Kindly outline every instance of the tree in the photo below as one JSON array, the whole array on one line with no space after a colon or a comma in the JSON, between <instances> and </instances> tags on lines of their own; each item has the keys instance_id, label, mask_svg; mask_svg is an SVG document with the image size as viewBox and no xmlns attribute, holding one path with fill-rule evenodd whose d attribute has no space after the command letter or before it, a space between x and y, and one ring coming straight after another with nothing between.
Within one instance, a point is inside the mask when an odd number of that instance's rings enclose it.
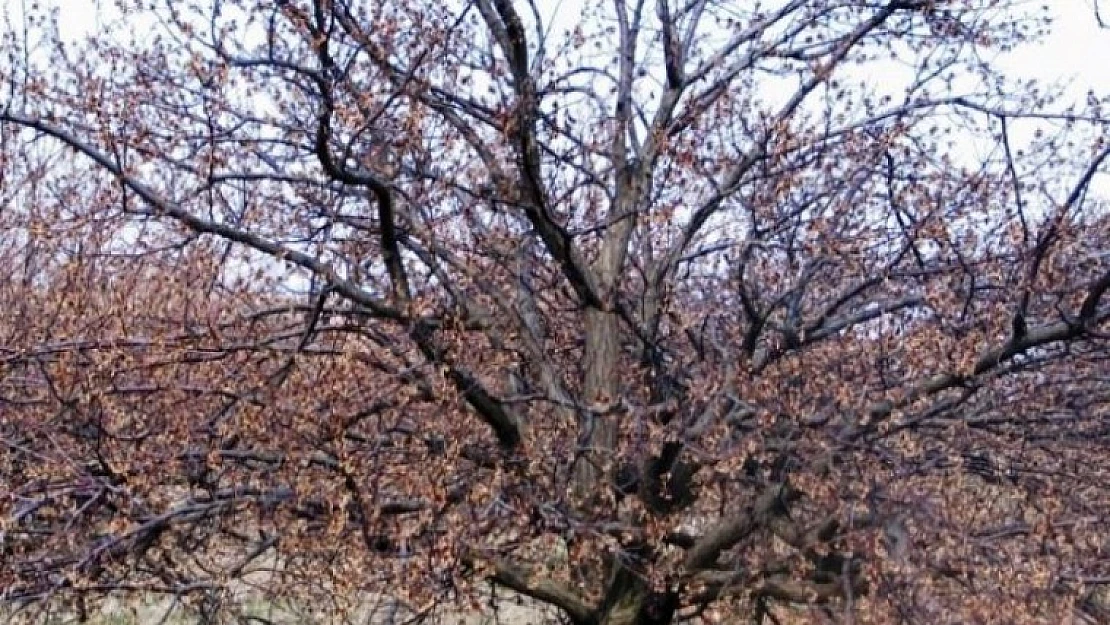
<instances>
[{"instance_id":1,"label":"tree","mask_svg":"<svg viewBox=\"0 0 1110 625\"><path fill-rule=\"evenodd\" d=\"M48 15L28 14L8 30L2 124L4 304L2 331L0 575L8 600L66 599L78 606L115 591L171 593L211 618L233 608L228 587L265 560L268 593L329 599L339 611L349 590L395 595L418 613L438 601L474 598L487 582L547 603L575 625L773 618L787 606L811 605L812 616L871 622L1055 622L1106 578L1108 410L1109 218L1092 186L1106 165L1104 100L1059 104L1044 87L1010 81L984 59L1042 34L1045 19L994 0L780 1L753 9L707 0L619 0L550 16L537 3L311 0L138 3L120 0L101 30L82 43L64 38Z\"/></svg>"}]
</instances>

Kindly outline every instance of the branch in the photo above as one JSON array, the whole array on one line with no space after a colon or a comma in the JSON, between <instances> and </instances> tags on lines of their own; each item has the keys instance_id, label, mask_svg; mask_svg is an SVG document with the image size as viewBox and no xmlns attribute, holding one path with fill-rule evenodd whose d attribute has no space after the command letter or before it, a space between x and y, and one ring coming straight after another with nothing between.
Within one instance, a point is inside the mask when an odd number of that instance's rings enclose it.
<instances>
[{"instance_id":1,"label":"branch","mask_svg":"<svg viewBox=\"0 0 1110 625\"><path fill-rule=\"evenodd\" d=\"M380 318L401 322L409 320L407 314L364 290L348 280L340 277L331 267L304 253L281 245L257 234L227 224L202 219L161 195L133 176L125 172L110 157L66 131L37 118L3 110L0 114L0 120L37 130L56 139L92 160L117 178L120 182L153 208L155 214L167 216L198 234L211 234L262 252L275 259L290 262L321 277L331 289ZM492 427L503 446L513 448L522 440L520 420L491 396L469 372L452 366L450 376L455 386L486 422ZM440 355L436 362L443 362L441 351L431 341L429 330L434 323L426 321L415 325L422 331L412 333L424 353Z\"/></svg>"},{"instance_id":2,"label":"branch","mask_svg":"<svg viewBox=\"0 0 1110 625\"><path fill-rule=\"evenodd\" d=\"M688 571L695 571L712 566L722 552L732 547L748 536L769 519L774 512L800 498L801 493L785 483L768 489L750 506L740 513L722 521L700 538L688 552L683 567Z\"/></svg>"},{"instance_id":3,"label":"branch","mask_svg":"<svg viewBox=\"0 0 1110 625\"><path fill-rule=\"evenodd\" d=\"M434 341L431 334L433 329L430 325L417 323L409 333L427 360L448 366L448 376L455 387L488 425L492 428L503 449L514 449L523 441L524 421L502 401L490 393L481 383L475 375L465 368L453 363L444 351Z\"/></svg>"},{"instance_id":4,"label":"branch","mask_svg":"<svg viewBox=\"0 0 1110 625\"><path fill-rule=\"evenodd\" d=\"M756 596L794 603L811 604L828 602L843 597L846 589L846 584L839 580L828 582L808 582L785 579L769 579L758 585L752 592ZM858 576L852 580L850 587L853 593L860 595L865 594L868 588L865 579Z\"/></svg>"},{"instance_id":5,"label":"branch","mask_svg":"<svg viewBox=\"0 0 1110 625\"><path fill-rule=\"evenodd\" d=\"M1104 161L1110 154L1110 148L1106 148L1091 161L1077 183L1073 187L1064 204L1051 219L1049 225L1034 247L1033 256L1022 293L1014 321L1014 327L1015 335L1020 334L1024 331L1024 319L1031 295L1033 286L1043 262L1047 260L1051 246L1058 240L1060 227L1064 220L1066 214L1077 206L1089 187L1091 181Z\"/></svg>"},{"instance_id":6,"label":"branch","mask_svg":"<svg viewBox=\"0 0 1110 625\"><path fill-rule=\"evenodd\" d=\"M988 372L1005 362L1031 349L1053 343L1078 339L1087 334L1093 326L1110 319L1110 311L1104 311L1100 314L1098 308L1101 298L1110 286L1110 272L1106 272L1089 287L1087 295L1081 307L1078 318L1032 328L1021 334L1012 336L1006 343L986 350L977 359L969 375L950 372L935 375L913 387L900 399L877 402L867 410L867 423L850 428L845 439L856 440L875 430L878 424L890 416L894 411L930 395L967 384L975 377Z\"/></svg>"},{"instance_id":7,"label":"branch","mask_svg":"<svg viewBox=\"0 0 1110 625\"><path fill-rule=\"evenodd\" d=\"M542 179L540 150L535 130L539 107L538 98L534 81L530 74L527 46L527 38L522 21L509 0L484 0L478 0L479 10L496 39L510 65L517 99L512 127L521 175L524 212L543 242L547 250L562 266L563 273L584 304L604 310L606 306L592 274L574 246L569 233L557 223L549 209Z\"/></svg>"},{"instance_id":8,"label":"branch","mask_svg":"<svg viewBox=\"0 0 1110 625\"><path fill-rule=\"evenodd\" d=\"M381 231L380 239L383 252L383 258L389 274L395 297L402 302L408 302L411 298L411 291L401 258L396 231L394 203L388 184L370 172L364 171L352 172L334 161L328 146L332 112L331 96L324 98L324 109L320 116L314 149L318 160L326 174L345 184L368 187L374 195L376 200Z\"/></svg>"},{"instance_id":9,"label":"branch","mask_svg":"<svg viewBox=\"0 0 1110 625\"><path fill-rule=\"evenodd\" d=\"M321 110L318 121L314 147L315 153L325 173L345 184L367 187L374 195L377 203L381 231L380 240L385 264L389 273L394 296L398 300L407 304L411 299L411 291L401 257L397 239L393 196L388 183L369 171L353 172L334 160L330 152L329 141L331 134L331 123L335 107L335 100L330 81L318 77L317 82L321 96ZM318 59L324 71L322 75L331 75L336 66L328 50L328 37L326 33L313 33L321 41L316 47Z\"/></svg>"},{"instance_id":10,"label":"branch","mask_svg":"<svg viewBox=\"0 0 1110 625\"><path fill-rule=\"evenodd\" d=\"M54 126L39 118L3 110L0 114L0 120L37 130L60 141L72 149L84 155L116 177L121 183L153 208L156 214L165 215L198 234L211 234L246 246L276 259L289 262L320 276L339 293L350 300L366 308L376 316L397 321L405 319L403 313L338 275L331 267L306 254L279 244L269 239L227 224L206 220L192 214L176 203L160 195L154 190L133 176L127 173L109 156L63 129Z\"/></svg>"},{"instance_id":11,"label":"branch","mask_svg":"<svg viewBox=\"0 0 1110 625\"><path fill-rule=\"evenodd\" d=\"M593 610L583 597L569 587L547 577L539 576L533 568L499 559L489 563L493 566L493 573L490 577L491 581L504 587L558 608L564 611L575 624L582 624L590 622ZM482 555L475 550L470 550L463 559L471 562L483 560Z\"/></svg>"},{"instance_id":12,"label":"branch","mask_svg":"<svg viewBox=\"0 0 1110 625\"><path fill-rule=\"evenodd\" d=\"M688 247L711 217L720 209L726 199L738 189L744 176L752 167L766 156L767 146L771 139L770 133L789 119L815 89L829 78L836 67L862 39L900 9L916 7L917 3L891 2L850 32L831 55L793 94L768 125L769 131L737 163L732 169L725 173L719 192L695 210L675 244L667 253L651 275L653 282L659 283L671 272Z\"/></svg>"},{"instance_id":13,"label":"branch","mask_svg":"<svg viewBox=\"0 0 1110 625\"><path fill-rule=\"evenodd\" d=\"M762 574L744 570L736 571L702 571L693 580L703 589L692 598L698 603L706 603L728 598L733 595L750 595L755 598L767 598L791 603L810 604L826 603L844 597L846 589L850 588L853 594L860 595L867 593L868 585L862 576L853 576L850 584L846 584L843 579L821 582L796 580L777 575L758 581Z\"/></svg>"},{"instance_id":14,"label":"branch","mask_svg":"<svg viewBox=\"0 0 1110 625\"><path fill-rule=\"evenodd\" d=\"M825 318L818 326L807 332L803 338L803 344L813 343L835 334L841 331L899 310L921 306L926 302L922 297L913 296L885 303L834 319Z\"/></svg>"}]
</instances>

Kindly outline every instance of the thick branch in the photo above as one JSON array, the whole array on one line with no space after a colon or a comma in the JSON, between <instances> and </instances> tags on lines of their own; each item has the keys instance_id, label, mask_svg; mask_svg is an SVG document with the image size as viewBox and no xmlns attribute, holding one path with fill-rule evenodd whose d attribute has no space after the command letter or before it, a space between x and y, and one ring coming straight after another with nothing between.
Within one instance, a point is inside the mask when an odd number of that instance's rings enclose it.
<instances>
[{"instance_id":1,"label":"thick branch","mask_svg":"<svg viewBox=\"0 0 1110 625\"><path fill-rule=\"evenodd\" d=\"M692 572L712 566L723 551L728 550L755 531L778 509L795 501L800 497L800 493L789 486L784 484L767 490L750 506L741 512L722 521L700 538L688 552L684 564L685 569Z\"/></svg>"},{"instance_id":2,"label":"thick branch","mask_svg":"<svg viewBox=\"0 0 1110 625\"><path fill-rule=\"evenodd\" d=\"M340 277L331 267L304 253L281 245L257 234L227 224L202 219L161 195L138 179L122 170L110 157L66 131L37 118L6 111L0 113L0 120L34 129L54 138L97 163L153 208L155 214L167 216L198 234L210 234L235 242L264 253L276 259L290 262L319 276L335 291L378 317L401 322L408 320L406 313L373 296L350 281ZM451 367L450 377L455 386L486 422L491 426L502 445L509 448L517 446L522 439L520 420L489 394L473 375L462 369ZM429 323L417 324L421 331L412 333L424 353L437 362L443 362L441 353L432 341Z\"/></svg>"},{"instance_id":3,"label":"thick branch","mask_svg":"<svg viewBox=\"0 0 1110 625\"><path fill-rule=\"evenodd\" d=\"M753 594L758 597L764 597L794 603L810 604L823 603L844 597L846 589L850 587L853 594L860 595L867 593L867 584L862 577L852 579L850 586L838 580L830 582L811 582L786 579L776 579L766 580L753 590Z\"/></svg>"},{"instance_id":4,"label":"thick branch","mask_svg":"<svg viewBox=\"0 0 1110 625\"><path fill-rule=\"evenodd\" d=\"M410 335L426 358L430 361L448 366L448 376L453 384L463 395L466 400L493 430L501 446L506 449L516 448L523 440L524 425L520 417L497 398L492 395L470 371L452 362L431 336L433 329L423 324L416 324Z\"/></svg>"},{"instance_id":5,"label":"thick branch","mask_svg":"<svg viewBox=\"0 0 1110 625\"><path fill-rule=\"evenodd\" d=\"M116 177L121 183L153 208L156 214L165 215L198 234L211 234L241 244L277 259L289 262L320 276L339 293L350 300L364 307L378 317L399 321L404 318L403 312L366 292L348 280L342 278L329 266L306 254L284 246L251 232L226 224L203 219L189 212L177 204L162 196L132 175L125 172L106 154L64 130L54 126L39 118L4 110L0 115L0 121L5 121L37 130L60 141L64 144L87 157Z\"/></svg>"},{"instance_id":6,"label":"thick branch","mask_svg":"<svg viewBox=\"0 0 1110 625\"><path fill-rule=\"evenodd\" d=\"M383 258L393 286L395 298L406 303L411 297L411 292L399 249L395 220L395 209L392 194L387 183L370 172L365 171L353 172L335 162L331 154L328 144L332 111L330 103L325 105L325 110L321 113L315 146L316 156L326 174L345 184L368 187L375 197L378 208Z\"/></svg>"},{"instance_id":7,"label":"thick branch","mask_svg":"<svg viewBox=\"0 0 1110 625\"><path fill-rule=\"evenodd\" d=\"M535 129L539 108L538 97L529 66L526 34L522 21L509 0L479 0L478 4L481 14L497 40L511 68L517 100L511 128L520 169L524 212L549 252L561 265L563 273L583 302L587 305L602 309L606 307L594 277L579 254L568 232L555 219L549 209L542 179L540 150Z\"/></svg>"},{"instance_id":8,"label":"thick branch","mask_svg":"<svg viewBox=\"0 0 1110 625\"><path fill-rule=\"evenodd\" d=\"M849 431L846 438L857 439L872 431L895 411L927 396L967 384L974 377L989 372L1001 364L1031 349L1053 343L1078 339L1088 333L1093 326L1110 319L1110 312L1099 313L1098 306L1102 296L1110 286L1110 271L1092 284L1082 305L1078 318L1033 328L1019 335L1012 336L1006 343L986 350L978 358L969 374L950 372L935 375L913 387L898 400L887 400L873 404L867 411L868 422Z\"/></svg>"},{"instance_id":9,"label":"thick branch","mask_svg":"<svg viewBox=\"0 0 1110 625\"><path fill-rule=\"evenodd\" d=\"M696 209L675 243L651 274L652 282L659 283L672 271L689 246L712 216L718 212L726 199L739 188L741 181L750 169L765 156L771 136L767 135L742 157L725 175L720 185L721 191ZM907 9L906 3L892 2L881 9L846 36L828 60L824 61L808 80L803 83L777 113L772 123L768 125L772 132L789 119L815 89L829 78L836 67L862 39L900 9Z\"/></svg>"},{"instance_id":10,"label":"thick branch","mask_svg":"<svg viewBox=\"0 0 1110 625\"><path fill-rule=\"evenodd\" d=\"M493 572L490 578L493 582L512 590L563 610L575 624L589 623L592 609L583 597L569 587L546 577L540 576L532 568L512 563L506 560L496 560L492 562ZM481 560L481 555L473 551L466 556L468 560Z\"/></svg>"},{"instance_id":11,"label":"thick branch","mask_svg":"<svg viewBox=\"0 0 1110 625\"><path fill-rule=\"evenodd\" d=\"M345 184L367 187L374 194L378 209L381 233L380 238L385 265L390 276L394 297L406 304L411 298L411 291L400 253L396 229L393 195L388 183L372 173L365 170L354 172L334 160L330 151L331 123L334 112L335 102L331 85L327 80L317 79L321 93L321 105L314 148L318 160L326 174ZM318 58L325 72L329 74L336 68L327 49L327 36L319 34L321 42L317 47Z\"/></svg>"}]
</instances>

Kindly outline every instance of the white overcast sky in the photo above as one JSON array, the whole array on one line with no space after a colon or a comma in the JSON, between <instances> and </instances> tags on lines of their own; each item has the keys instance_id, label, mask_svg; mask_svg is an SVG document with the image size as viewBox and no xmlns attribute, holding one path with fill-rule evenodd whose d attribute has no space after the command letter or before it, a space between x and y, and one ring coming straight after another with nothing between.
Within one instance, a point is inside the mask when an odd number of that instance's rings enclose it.
<instances>
[{"instance_id":1,"label":"white overcast sky","mask_svg":"<svg viewBox=\"0 0 1110 625\"><path fill-rule=\"evenodd\" d=\"M1110 0L1026 0L1022 6L1031 12L1047 5L1055 20L1050 35L1039 43L1025 46L995 58L995 66L1003 71L1012 79L1036 79L1053 86L1065 87L1064 98L1050 107L1055 111L1069 104L1083 102L1090 91L1098 97L1110 97L1110 28L1101 28L1096 17L1096 2L1101 2L1103 18L1110 20ZM66 38L78 38L96 31L100 25L111 21L114 2L103 0L0 0L8 18L18 25L22 7L37 5L55 6L60 9L60 25ZM548 22L555 21L553 32L572 26L569 21L580 14L583 3L599 0L535 0ZM1031 128L1014 128L1017 137L1031 133ZM897 78L891 75L886 82L896 83ZM370 3L384 0L362 0Z\"/></svg>"},{"instance_id":2,"label":"white overcast sky","mask_svg":"<svg viewBox=\"0 0 1110 625\"><path fill-rule=\"evenodd\" d=\"M1089 88L1101 95L1110 92L1110 28L1100 28L1096 20L1095 2L1102 2L1103 18L1110 18L1110 0L1046 0L1056 19L1051 35L1041 44L1020 49L1001 59L1005 67L1016 75L1022 75L1049 81L1060 80L1073 80L1075 92L1085 94Z\"/></svg>"},{"instance_id":3,"label":"white overcast sky","mask_svg":"<svg viewBox=\"0 0 1110 625\"><path fill-rule=\"evenodd\" d=\"M1110 0L1030 0L1030 9L1046 3L1056 18L1052 34L1040 44L1024 47L999 59L1001 66L1013 76L1035 78L1054 83L1058 81L1072 85L1068 93L1081 98L1092 88L1099 96L1110 92L1110 28L1100 28L1095 17L1095 2L1102 2L1104 18L1110 19ZM111 4L102 0L49 0L44 4L52 4L61 8L61 26L66 36L78 36L96 29L104 17L103 11ZM582 0L536 0L541 7L549 10L549 15L578 15L579 11L573 10ZM33 0L0 0L11 16L19 15L23 6L40 3Z\"/></svg>"},{"instance_id":4,"label":"white overcast sky","mask_svg":"<svg viewBox=\"0 0 1110 625\"><path fill-rule=\"evenodd\" d=\"M997 66L1013 78L1035 79L1062 87L1067 86L1064 100L1053 105L1056 110L1073 102L1082 102L1090 91L1100 98L1110 96L1110 28L1100 28L1097 21L1095 2L1102 2L1104 18L1110 19L1110 0L1030 0L1026 6L1032 10L1046 3L1055 18L1051 34L1040 43L1023 47L995 59ZM23 8L34 5L57 6L60 10L60 24L65 38L78 38L97 31L101 25L111 21L111 1L99 0L0 0L7 18L17 25ZM543 12L559 21L567 21L580 14L583 3L599 0L535 0ZM1094 185L1099 195L1110 198L1110 177L1101 175ZM366 2L376 2L384 0L362 0Z\"/></svg>"},{"instance_id":5,"label":"white overcast sky","mask_svg":"<svg viewBox=\"0 0 1110 625\"><path fill-rule=\"evenodd\" d=\"M1096 3L1100 3L1104 19L1110 20L1110 0L1016 0L1025 10L1036 11L1046 5L1055 19L1050 35L1039 43L1025 46L995 58L995 66L1003 71L1012 79L1037 79L1051 86L1064 87L1064 97L1050 107L1055 111L1073 103L1082 103L1090 91L1098 97L1110 97L1110 28L1100 28L1096 15ZM22 7L37 5L54 6L60 8L60 25L63 30L63 36L77 38L96 31L104 22L110 22L114 3L109 0L0 0L10 18L17 24ZM574 17L581 15L583 4L600 0L535 0L553 32L569 28ZM1014 139L1020 143L1023 135L1031 135L1033 128L1014 127ZM892 75L881 81L896 84L898 79ZM773 97L771 84L766 96ZM1102 187L1108 181L1102 181L1095 186ZM386 0L362 0L371 3Z\"/></svg>"}]
</instances>

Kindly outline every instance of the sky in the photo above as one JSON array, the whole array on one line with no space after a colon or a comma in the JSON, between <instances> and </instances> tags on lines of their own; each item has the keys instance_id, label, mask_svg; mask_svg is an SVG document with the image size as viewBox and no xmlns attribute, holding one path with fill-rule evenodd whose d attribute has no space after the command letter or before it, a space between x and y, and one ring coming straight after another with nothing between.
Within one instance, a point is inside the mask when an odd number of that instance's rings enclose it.
<instances>
[{"instance_id":1,"label":"sky","mask_svg":"<svg viewBox=\"0 0 1110 625\"><path fill-rule=\"evenodd\" d=\"M1055 19L1052 33L1040 43L1023 47L996 59L997 66L1014 78L1028 78L1067 87L1064 100L1082 101L1090 90L1102 96L1110 94L1110 28L1100 28L1096 18L1096 2L1103 2L1103 16L1110 20L1110 0L1031 0L1027 5L1033 9L1046 2ZM41 4L60 7L60 26L65 37L76 39L94 32L104 23L110 20L112 2L108 0L0 0L0 6L16 23L23 7ZM535 0L543 13L556 21L556 31L581 13L582 3L598 0ZM1100 195L1110 195L1110 176L1099 176L1094 185ZM370 3L383 0L363 0Z\"/></svg>"},{"instance_id":2,"label":"sky","mask_svg":"<svg viewBox=\"0 0 1110 625\"><path fill-rule=\"evenodd\" d=\"M1053 32L1044 42L1034 46L1028 46L999 59L1002 66L1015 74L1048 81L1071 81L1075 95L1085 94L1089 88L1102 93L1110 93L1110 68L1105 67L1110 60L1110 28L1100 28L1096 19L1096 2L1101 2L1103 18L1110 20L1110 0L1043 0L1050 8L1057 20ZM67 35L77 36L97 27L105 0L54 0L62 8L61 25ZM549 15L578 15L574 7L583 0L537 0L540 6L549 10ZM21 6L32 0L0 0L9 10L18 13ZM1039 5L1043 3L1033 0L1029 5Z\"/></svg>"},{"instance_id":3,"label":"sky","mask_svg":"<svg viewBox=\"0 0 1110 625\"><path fill-rule=\"evenodd\" d=\"M1110 94L1110 27L1100 27L1097 17L1099 7L1105 19L1110 20L1110 0L1012 0L1033 11L1047 5L1055 21L1050 35L1036 44L1024 46L994 59L995 66L1013 78L1032 79L1063 88L1064 98L1052 105L1054 112L1073 102L1083 102L1090 91L1104 97ZM60 8L60 25L64 36L76 38L96 31L100 25L110 20L113 2L109 0L0 0L0 5L13 19L20 14L22 7L37 5L52 5ZM598 0L535 0L554 32L573 26L572 20L581 14L584 3ZM1035 129L1032 125L1026 128L1015 125L1011 137L1020 145L1024 135L1033 136ZM879 83L897 84L898 79L892 75L884 81L881 76L875 76ZM1100 189L1110 186L1110 180L1098 180L1095 186ZM773 98L774 86L766 85L769 91L763 96ZM784 92L786 98L792 93L792 89Z\"/></svg>"},{"instance_id":4,"label":"sky","mask_svg":"<svg viewBox=\"0 0 1110 625\"><path fill-rule=\"evenodd\" d=\"M1110 18L1110 0L1051 0L1049 5L1056 19L1052 32L1043 43L1033 46L1027 46L999 59L1002 66L1018 75L1023 75L1047 81L1073 81L1071 92L1084 95L1091 88L1100 93L1110 93L1110 69L1106 66L1110 57L1110 24L1105 28L1100 28L1096 18L1096 2L1100 2L1104 19Z\"/></svg>"}]
</instances>

